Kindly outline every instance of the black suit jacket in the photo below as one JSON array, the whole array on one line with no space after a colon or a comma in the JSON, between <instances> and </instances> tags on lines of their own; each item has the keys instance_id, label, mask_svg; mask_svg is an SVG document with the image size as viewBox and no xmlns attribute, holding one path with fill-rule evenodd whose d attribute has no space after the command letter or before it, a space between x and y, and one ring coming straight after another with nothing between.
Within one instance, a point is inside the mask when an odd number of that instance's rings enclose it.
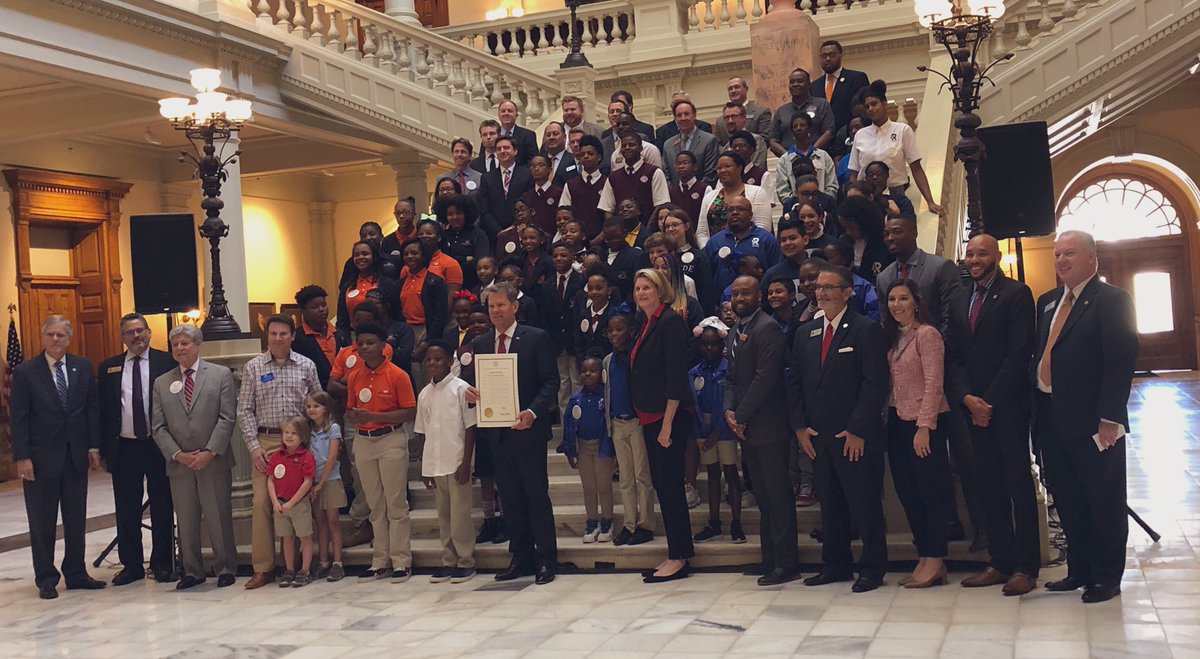
<instances>
[{"instance_id":1,"label":"black suit jacket","mask_svg":"<svg viewBox=\"0 0 1200 659\"><path fill-rule=\"evenodd\" d=\"M741 341L736 327L726 336L727 354L731 355L728 366L724 391L725 409L733 410L738 423L746 426L745 440L748 445L763 446L790 442L793 434L789 432L788 416L785 406L779 404L779 392L782 388L787 349L785 336L778 323L761 309L754 313L745 328L746 340Z\"/></svg>"},{"instance_id":2,"label":"black suit jacket","mask_svg":"<svg viewBox=\"0 0 1200 659\"><path fill-rule=\"evenodd\" d=\"M534 179L528 168L519 164L514 166L507 196L504 190L501 170L499 167L483 175L476 198L480 211L479 226L486 232L491 240L502 230L511 226L513 222L511 204L520 198L526 192L534 188Z\"/></svg>"},{"instance_id":3,"label":"black suit jacket","mask_svg":"<svg viewBox=\"0 0 1200 659\"><path fill-rule=\"evenodd\" d=\"M118 445L120 438L122 412L121 385L126 352L107 359L99 365L98 379L102 441L101 451L107 467L111 472L118 457ZM153 383L161 375L177 367L177 363L168 353L151 348L148 352L150 378L141 384L149 397L146 409L147 431L151 431L151 413L153 402Z\"/></svg>"},{"instance_id":4,"label":"black suit jacket","mask_svg":"<svg viewBox=\"0 0 1200 659\"><path fill-rule=\"evenodd\" d=\"M473 169L482 174L486 174L488 170L485 161L487 156L485 152L481 151L479 155L474 159L471 162L469 166Z\"/></svg>"},{"instance_id":5,"label":"black suit jacket","mask_svg":"<svg viewBox=\"0 0 1200 659\"><path fill-rule=\"evenodd\" d=\"M292 350L312 360L315 364L322 389L327 386L332 368L331 364L313 336L309 335L302 327L298 327L293 340ZM335 331L334 333L336 348L340 350L349 345L349 332Z\"/></svg>"},{"instance_id":6,"label":"black suit jacket","mask_svg":"<svg viewBox=\"0 0 1200 659\"><path fill-rule=\"evenodd\" d=\"M667 400L679 400L679 413L694 408L694 394L688 381L688 347L691 335L683 318L668 307L663 309L660 316L649 329L645 339L632 357L629 387L634 408L643 413L664 413ZM639 311L632 336L635 341L640 334L642 325L649 321L644 313ZM681 423L690 430L690 420L677 414L673 423L673 428L679 428Z\"/></svg>"},{"instance_id":7,"label":"black suit jacket","mask_svg":"<svg viewBox=\"0 0 1200 659\"><path fill-rule=\"evenodd\" d=\"M540 326L547 331L555 348L556 355L565 350L570 354L574 354L572 329L574 325L573 317L576 295L583 290L585 283L584 275L571 269L565 287L565 294L562 300L559 299L557 285L559 274L555 272L546 277L545 281L537 285L535 296L542 318Z\"/></svg>"},{"instance_id":8,"label":"black suit jacket","mask_svg":"<svg viewBox=\"0 0 1200 659\"><path fill-rule=\"evenodd\" d=\"M834 333L825 363L821 365L821 349L825 319L818 318L803 325L796 331L787 374L787 397L793 430L811 427L822 437L828 439L845 430L865 440L866 453L877 453L886 450L881 414L889 392L889 368L881 325L848 309Z\"/></svg>"},{"instance_id":9,"label":"black suit jacket","mask_svg":"<svg viewBox=\"0 0 1200 659\"><path fill-rule=\"evenodd\" d=\"M1090 439L1097 431L1100 418L1119 423L1129 429L1127 407L1139 346L1134 305L1130 293L1101 281L1097 275L1082 290L1063 326L1052 352L1051 385L1053 393L1051 428L1043 428L1041 435L1065 440ZM1064 294L1062 286L1040 296L1036 305L1037 329L1037 347L1032 364L1033 377L1036 382L1038 364L1045 349L1055 310Z\"/></svg>"},{"instance_id":10,"label":"black suit jacket","mask_svg":"<svg viewBox=\"0 0 1200 659\"><path fill-rule=\"evenodd\" d=\"M563 153L558 167L553 173L553 180L555 185L565 188L567 181L579 175L582 171L582 167L576 163L573 155L568 148Z\"/></svg>"},{"instance_id":11,"label":"black suit jacket","mask_svg":"<svg viewBox=\"0 0 1200 659\"><path fill-rule=\"evenodd\" d=\"M870 85L870 80L864 72L856 71L843 68L834 89L833 98L828 101L834 115L836 128L840 128L848 123L851 115L851 105L854 94L859 90ZM825 90L826 76L822 70L819 75L812 78L813 82L810 88L810 93L813 97L825 99Z\"/></svg>"},{"instance_id":12,"label":"black suit jacket","mask_svg":"<svg viewBox=\"0 0 1200 659\"><path fill-rule=\"evenodd\" d=\"M551 424L553 416L557 413L557 394L559 382L555 354L550 337L543 331L537 328L525 326L518 323L507 352L518 354L518 395L521 409L531 411L537 416L531 428L521 431L505 430L516 439L526 437L546 442L551 439ZM496 333L494 329L471 340L472 352L477 355L495 353ZM501 429L479 429L480 433L495 436Z\"/></svg>"},{"instance_id":13,"label":"black suit jacket","mask_svg":"<svg viewBox=\"0 0 1200 659\"><path fill-rule=\"evenodd\" d=\"M1028 374L1035 343L1034 301L1029 286L998 274L983 301L975 330L970 330L969 309L973 286L959 291L953 300L950 312L950 329L946 337L946 391L952 405L962 405L963 396L972 395L980 397L995 408L994 415L1020 414L1027 417L1030 411L1031 389Z\"/></svg>"},{"instance_id":14,"label":"black suit jacket","mask_svg":"<svg viewBox=\"0 0 1200 659\"><path fill-rule=\"evenodd\" d=\"M32 459L36 478L60 476L69 461L73 463L78 474L85 474L88 468L88 450L101 448L101 439L98 391L91 362L82 357L69 354L65 356L68 382L68 401L65 407L61 403L51 371L43 353L39 353L36 357L17 366L13 371L10 422L14 461Z\"/></svg>"},{"instance_id":15,"label":"black suit jacket","mask_svg":"<svg viewBox=\"0 0 1200 659\"><path fill-rule=\"evenodd\" d=\"M532 130L515 124L512 136L516 143L518 153L516 160L517 164L525 166L536 155L538 155L538 143L536 135ZM505 134L501 128L501 135Z\"/></svg>"}]
</instances>

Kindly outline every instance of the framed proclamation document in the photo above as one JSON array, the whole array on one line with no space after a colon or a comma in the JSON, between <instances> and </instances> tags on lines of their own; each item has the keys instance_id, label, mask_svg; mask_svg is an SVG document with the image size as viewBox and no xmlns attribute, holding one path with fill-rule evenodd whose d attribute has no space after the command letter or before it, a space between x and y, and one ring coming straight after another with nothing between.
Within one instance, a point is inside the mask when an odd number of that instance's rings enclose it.
<instances>
[{"instance_id":1,"label":"framed proclamation document","mask_svg":"<svg viewBox=\"0 0 1200 659\"><path fill-rule=\"evenodd\" d=\"M506 353L504 354L475 354L475 373L476 385L479 392L479 401L476 407L477 413L477 426L483 428L508 428L515 424L520 410L517 371L517 353Z\"/></svg>"}]
</instances>

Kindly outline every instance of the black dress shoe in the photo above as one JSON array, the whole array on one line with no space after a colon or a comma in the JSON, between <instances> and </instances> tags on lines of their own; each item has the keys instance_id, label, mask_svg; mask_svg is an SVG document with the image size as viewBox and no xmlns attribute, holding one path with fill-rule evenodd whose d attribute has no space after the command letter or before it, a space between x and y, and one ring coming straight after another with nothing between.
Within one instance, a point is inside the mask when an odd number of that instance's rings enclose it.
<instances>
[{"instance_id":1,"label":"black dress shoe","mask_svg":"<svg viewBox=\"0 0 1200 659\"><path fill-rule=\"evenodd\" d=\"M871 576L861 575L855 582L851 588L852 592L859 593L868 592L877 589L883 584L883 580L882 576Z\"/></svg>"},{"instance_id":2,"label":"black dress shoe","mask_svg":"<svg viewBox=\"0 0 1200 659\"><path fill-rule=\"evenodd\" d=\"M232 586L235 582L235 575L228 573L220 574L217 580L217 587L222 588Z\"/></svg>"},{"instance_id":3,"label":"black dress shoe","mask_svg":"<svg viewBox=\"0 0 1200 659\"><path fill-rule=\"evenodd\" d=\"M1121 591L1119 584L1094 584L1086 587L1081 599L1085 603L1097 603L1107 601L1119 595Z\"/></svg>"},{"instance_id":4,"label":"black dress shoe","mask_svg":"<svg viewBox=\"0 0 1200 659\"><path fill-rule=\"evenodd\" d=\"M527 576L531 576L536 572L532 569L523 567L516 564L511 564L506 569L498 573L494 577L495 581L508 581Z\"/></svg>"},{"instance_id":5,"label":"black dress shoe","mask_svg":"<svg viewBox=\"0 0 1200 659\"><path fill-rule=\"evenodd\" d=\"M637 545L646 543L652 541L654 537L653 532L643 527L638 526L632 534L627 544L630 545Z\"/></svg>"},{"instance_id":6,"label":"black dress shoe","mask_svg":"<svg viewBox=\"0 0 1200 659\"><path fill-rule=\"evenodd\" d=\"M554 570L548 566L540 566L535 573L535 585L543 585L548 584L554 581L556 576Z\"/></svg>"},{"instance_id":7,"label":"black dress shoe","mask_svg":"<svg viewBox=\"0 0 1200 659\"><path fill-rule=\"evenodd\" d=\"M154 570L155 580L159 583L172 583L178 581L179 579L178 575L172 570Z\"/></svg>"},{"instance_id":8,"label":"black dress shoe","mask_svg":"<svg viewBox=\"0 0 1200 659\"><path fill-rule=\"evenodd\" d=\"M179 579L175 587L176 590L185 590L205 583L206 579L202 577L198 579L190 575L185 575Z\"/></svg>"},{"instance_id":9,"label":"black dress shoe","mask_svg":"<svg viewBox=\"0 0 1200 659\"><path fill-rule=\"evenodd\" d=\"M1065 592L1077 590L1078 588L1088 586L1083 580L1069 576L1061 580L1048 582L1044 584L1044 588L1048 591L1055 592Z\"/></svg>"},{"instance_id":10,"label":"black dress shoe","mask_svg":"<svg viewBox=\"0 0 1200 659\"><path fill-rule=\"evenodd\" d=\"M777 568L757 579L757 585L762 586L769 586L780 585L801 578L801 573L799 569L783 570L785 569Z\"/></svg>"},{"instance_id":11,"label":"black dress shoe","mask_svg":"<svg viewBox=\"0 0 1200 659\"><path fill-rule=\"evenodd\" d=\"M620 546L628 544L633 534L625 527L622 528L614 538L612 542L614 546Z\"/></svg>"},{"instance_id":12,"label":"black dress shoe","mask_svg":"<svg viewBox=\"0 0 1200 659\"><path fill-rule=\"evenodd\" d=\"M763 564L754 564L753 565L749 565L743 568L742 574L745 576L763 576L771 572Z\"/></svg>"},{"instance_id":13,"label":"black dress shoe","mask_svg":"<svg viewBox=\"0 0 1200 659\"><path fill-rule=\"evenodd\" d=\"M644 578L643 582L648 584L663 583L676 580L680 580L689 577L691 572L689 563L685 562L683 567L671 575L661 576L656 576L652 573L651 575Z\"/></svg>"},{"instance_id":14,"label":"black dress shoe","mask_svg":"<svg viewBox=\"0 0 1200 659\"><path fill-rule=\"evenodd\" d=\"M103 589L108 585L102 581L97 580L89 576L85 576L82 580L67 583L66 588L69 590L96 590Z\"/></svg>"},{"instance_id":15,"label":"black dress shoe","mask_svg":"<svg viewBox=\"0 0 1200 659\"><path fill-rule=\"evenodd\" d=\"M112 580L112 584L115 586L119 586L126 585L135 581L141 580L145 578L145 571L136 572L126 567L117 573Z\"/></svg>"},{"instance_id":16,"label":"black dress shoe","mask_svg":"<svg viewBox=\"0 0 1200 659\"><path fill-rule=\"evenodd\" d=\"M39 587L39 598L45 600L55 599L59 596L56 587L52 586Z\"/></svg>"},{"instance_id":17,"label":"black dress shoe","mask_svg":"<svg viewBox=\"0 0 1200 659\"><path fill-rule=\"evenodd\" d=\"M817 586L841 582L847 582L853 580L853 575L849 573L821 572L804 580L805 586Z\"/></svg>"}]
</instances>

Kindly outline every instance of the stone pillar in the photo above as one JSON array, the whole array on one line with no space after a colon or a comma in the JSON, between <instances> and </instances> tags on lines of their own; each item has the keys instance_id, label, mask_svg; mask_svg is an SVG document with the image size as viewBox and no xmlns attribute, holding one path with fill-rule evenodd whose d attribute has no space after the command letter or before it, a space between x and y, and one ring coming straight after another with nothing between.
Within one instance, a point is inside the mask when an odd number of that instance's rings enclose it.
<instances>
[{"instance_id":1,"label":"stone pillar","mask_svg":"<svg viewBox=\"0 0 1200 659\"><path fill-rule=\"evenodd\" d=\"M776 108L789 102L788 79L791 71L800 68L810 72L817 68L820 38L819 29L810 14L796 9L788 3L772 3L770 12L758 22L750 26L754 97L757 102L769 108Z\"/></svg>"},{"instance_id":2,"label":"stone pillar","mask_svg":"<svg viewBox=\"0 0 1200 659\"><path fill-rule=\"evenodd\" d=\"M199 190L199 186L195 180L162 183L160 187L160 202L163 212L174 213L197 213L198 204L192 204L192 198Z\"/></svg>"},{"instance_id":3,"label":"stone pillar","mask_svg":"<svg viewBox=\"0 0 1200 659\"><path fill-rule=\"evenodd\" d=\"M310 280L316 282L331 293L337 290L337 275L340 271L337 264L333 213L336 205L332 202L310 202L308 205L311 242L311 265Z\"/></svg>"},{"instance_id":4,"label":"stone pillar","mask_svg":"<svg viewBox=\"0 0 1200 659\"><path fill-rule=\"evenodd\" d=\"M413 152L404 152L385 156L384 162L392 167L396 174L397 200L410 196L416 199L418 213L428 213L430 191L428 187L428 168L437 161Z\"/></svg>"},{"instance_id":5,"label":"stone pillar","mask_svg":"<svg viewBox=\"0 0 1200 659\"><path fill-rule=\"evenodd\" d=\"M384 13L400 20L420 25L420 21L419 16L416 10L414 0L385 0L384 7Z\"/></svg>"},{"instance_id":6,"label":"stone pillar","mask_svg":"<svg viewBox=\"0 0 1200 659\"><path fill-rule=\"evenodd\" d=\"M598 74L592 66L581 66L555 70L554 75L560 86L560 96L576 96L584 102L584 117L586 121L598 122L602 125L607 125L607 119L605 115L606 104L599 102L596 96L595 84ZM557 117L561 117L561 108L554 108L552 114Z\"/></svg>"},{"instance_id":7,"label":"stone pillar","mask_svg":"<svg viewBox=\"0 0 1200 659\"><path fill-rule=\"evenodd\" d=\"M229 311L243 332L249 332L250 324L248 301L247 263L249 257L246 245L239 157L225 167L228 177L222 185L220 198L224 203L220 216L229 229L228 235L220 241L221 269L224 289ZM207 310L212 288L212 266L208 242L203 240L205 297L202 301L202 309ZM235 134L217 155L226 157L238 149L240 142ZM196 205L198 223L205 220L204 212ZM263 246L256 246L251 249L259 249Z\"/></svg>"},{"instance_id":8,"label":"stone pillar","mask_svg":"<svg viewBox=\"0 0 1200 659\"><path fill-rule=\"evenodd\" d=\"M230 445L234 464L232 472L232 490L231 494L235 540L237 545L249 545L251 540L252 496L251 474L253 469L250 455L246 447L244 438L240 430L235 430ZM235 340L205 341L202 345L201 355L204 360L224 366L232 370L236 386L240 387L243 367L248 360L259 354L260 343L258 339L233 339Z\"/></svg>"}]
</instances>

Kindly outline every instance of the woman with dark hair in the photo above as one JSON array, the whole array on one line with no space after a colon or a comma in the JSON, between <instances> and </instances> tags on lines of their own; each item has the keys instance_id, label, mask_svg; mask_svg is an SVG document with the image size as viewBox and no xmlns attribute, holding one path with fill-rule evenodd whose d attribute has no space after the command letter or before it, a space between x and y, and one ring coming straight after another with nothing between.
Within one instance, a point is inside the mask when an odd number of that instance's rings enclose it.
<instances>
[{"instance_id":1,"label":"woman with dark hair","mask_svg":"<svg viewBox=\"0 0 1200 659\"><path fill-rule=\"evenodd\" d=\"M775 190L775 173L768 171L766 167L754 164L753 159L758 147L757 137L751 132L747 130L739 130L731 133L729 140L729 149L739 155L746 164L743 167L743 179L747 184L760 186L771 192Z\"/></svg>"},{"instance_id":2,"label":"woman with dark hair","mask_svg":"<svg viewBox=\"0 0 1200 659\"><path fill-rule=\"evenodd\" d=\"M694 329L704 317L703 311L697 299L687 291L687 280L682 268L682 264L676 255L670 252L657 255L651 261L652 267L667 276L670 284L675 293L675 301L672 306L673 310L687 321L689 329Z\"/></svg>"},{"instance_id":3,"label":"woman with dark hair","mask_svg":"<svg viewBox=\"0 0 1200 659\"><path fill-rule=\"evenodd\" d=\"M350 319L356 307L366 299L366 295L370 290L380 289L382 297L392 314L396 315L399 290L397 282L383 274L383 260L379 253L378 243L361 240L354 243L350 260L353 269L344 271L339 284L339 292L337 306L337 329L349 338Z\"/></svg>"},{"instance_id":4,"label":"woman with dark hair","mask_svg":"<svg viewBox=\"0 0 1200 659\"><path fill-rule=\"evenodd\" d=\"M771 208L772 193L760 186L745 183L743 178L746 161L735 151L725 151L718 158L716 168L718 182L716 188L709 190L705 195L696 222L695 230L698 247L704 247L710 237L725 229L727 224L726 201L741 195L751 202L753 209L753 223L772 233L774 225Z\"/></svg>"},{"instance_id":5,"label":"woman with dark hair","mask_svg":"<svg viewBox=\"0 0 1200 659\"><path fill-rule=\"evenodd\" d=\"M889 459L894 483L913 534L919 561L912 574L899 582L905 588L925 588L946 583L947 528L954 499L944 431L950 407L943 390L944 344L936 324L931 323L917 285L911 279L893 281L887 288L887 313L883 315L883 327L889 348L888 355L892 384L888 407L887 434Z\"/></svg>"},{"instance_id":6,"label":"woman with dark hair","mask_svg":"<svg viewBox=\"0 0 1200 659\"><path fill-rule=\"evenodd\" d=\"M463 195L442 196L435 201L434 209L439 223L446 227L442 234L442 244L444 252L459 264L463 277L462 289L471 289L479 283L476 271L477 260L491 254L491 245L485 232L476 225L478 217L476 205L470 196ZM452 179L443 179L442 182L449 181L458 184Z\"/></svg>"},{"instance_id":7,"label":"woman with dark hair","mask_svg":"<svg viewBox=\"0 0 1200 659\"><path fill-rule=\"evenodd\" d=\"M885 246L883 232L884 218L877 204L862 196L849 196L838 206L838 221L846 240L854 245L854 260L850 268L853 273L873 283L880 272L895 260Z\"/></svg>"},{"instance_id":8,"label":"woman with dark hair","mask_svg":"<svg viewBox=\"0 0 1200 659\"><path fill-rule=\"evenodd\" d=\"M464 271L456 260L442 251L442 227L436 220L426 219L418 223L415 237L421 241L430 252L430 259L428 265L429 270L440 277L445 281L447 292L446 307L451 306L453 294L462 289L464 280ZM441 330L433 338L441 336ZM405 273L402 270L401 278Z\"/></svg>"},{"instance_id":9,"label":"woman with dark hair","mask_svg":"<svg viewBox=\"0 0 1200 659\"><path fill-rule=\"evenodd\" d=\"M433 252L427 242L415 237L406 240L401 248L405 266L399 297L404 320L414 331L416 344L413 352L414 380L418 379L418 373L424 373L418 366L423 359L428 339L442 336L448 321L449 296L445 280L430 269Z\"/></svg>"},{"instance_id":10,"label":"woman with dark hair","mask_svg":"<svg viewBox=\"0 0 1200 659\"><path fill-rule=\"evenodd\" d=\"M435 190L435 205L437 200L462 194L462 191L457 181L453 178L443 178L438 180ZM438 216L440 220L443 217L439 214Z\"/></svg>"},{"instance_id":11,"label":"woman with dark hair","mask_svg":"<svg viewBox=\"0 0 1200 659\"><path fill-rule=\"evenodd\" d=\"M684 274L691 277L695 285L696 295L704 314L709 315L714 314L717 297L712 277L711 265L702 250L698 247L691 217L685 210L672 210L661 222L662 232L672 253L678 257Z\"/></svg>"},{"instance_id":12,"label":"woman with dark hair","mask_svg":"<svg viewBox=\"0 0 1200 659\"><path fill-rule=\"evenodd\" d=\"M634 299L638 309L634 344L630 354L630 397L642 430L650 465L652 482L658 496L668 545L668 558L654 568L643 573L645 583L657 583L685 578L690 575L689 561L694 555L689 513L684 488L686 446L693 438L694 397L688 381L688 341L691 336L683 319L674 311L675 293L666 276L651 267L637 271L634 282Z\"/></svg>"},{"instance_id":13,"label":"woman with dark hair","mask_svg":"<svg viewBox=\"0 0 1200 659\"><path fill-rule=\"evenodd\" d=\"M816 254L820 255L822 248L834 238L826 232L828 221L827 208L820 197L798 197L790 200L784 212L785 221L793 219L802 223L803 228L807 241L806 250L809 256Z\"/></svg>"},{"instance_id":14,"label":"woman with dark hair","mask_svg":"<svg viewBox=\"0 0 1200 659\"><path fill-rule=\"evenodd\" d=\"M871 187L872 197L880 203L881 207L885 208L887 217L896 217L902 214L916 215L915 207L906 195L892 196L888 186L888 181L891 175L890 168L886 163L877 160L868 164L860 181L865 182Z\"/></svg>"},{"instance_id":15,"label":"woman with dark hair","mask_svg":"<svg viewBox=\"0 0 1200 659\"><path fill-rule=\"evenodd\" d=\"M914 131L908 125L892 122L887 113L887 84L880 79L870 84L869 90L864 96L866 111L872 123L856 133L848 165L851 181L857 180L868 164L874 161L882 161L890 168L890 174L887 185L893 198L904 196L910 182L908 174L911 170L912 178L931 211L940 215L944 211L934 200L926 173L923 169Z\"/></svg>"}]
</instances>

